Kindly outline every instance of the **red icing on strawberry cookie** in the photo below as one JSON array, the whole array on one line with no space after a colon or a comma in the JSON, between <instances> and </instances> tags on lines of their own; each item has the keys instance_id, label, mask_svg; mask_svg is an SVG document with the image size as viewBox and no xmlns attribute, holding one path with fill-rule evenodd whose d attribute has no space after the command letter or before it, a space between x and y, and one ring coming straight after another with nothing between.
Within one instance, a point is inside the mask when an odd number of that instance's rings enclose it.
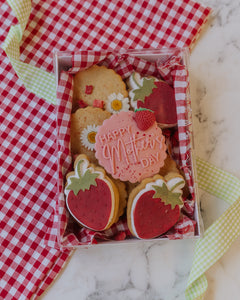
<instances>
[{"instance_id":1,"label":"red icing on strawberry cookie","mask_svg":"<svg viewBox=\"0 0 240 300\"><path fill-rule=\"evenodd\" d=\"M174 89L169 85L165 82L152 77L142 77L137 73L133 73L129 79L129 84L130 90L129 95L131 99L131 104L134 109L139 108L147 108L152 110L155 112L156 120L162 127L171 127L177 125L177 116Z\"/></svg>"},{"instance_id":2,"label":"red icing on strawberry cookie","mask_svg":"<svg viewBox=\"0 0 240 300\"><path fill-rule=\"evenodd\" d=\"M119 197L118 190L110 179L105 175L105 171L101 168L90 165L86 155L79 155L76 160L74 165L75 171L71 172L67 175L67 183L65 189L67 207L72 216L82 225L96 231L101 231L110 227L118 219Z\"/></svg>"},{"instance_id":3,"label":"red icing on strawberry cookie","mask_svg":"<svg viewBox=\"0 0 240 300\"><path fill-rule=\"evenodd\" d=\"M131 192L128 203L127 212L128 226L132 234L138 238L145 239L155 238L163 234L176 224L180 215L180 208L183 204L181 196L182 196L182 188L184 187L185 183L183 179L180 175L172 173L164 178L159 175L156 175L152 178L148 178L142 181L143 182Z\"/></svg>"},{"instance_id":4,"label":"red icing on strawberry cookie","mask_svg":"<svg viewBox=\"0 0 240 300\"><path fill-rule=\"evenodd\" d=\"M109 200L111 197L110 190L105 182L96 178L95 183L96 181L96 186L92 185L89 189L84 191L80 190L76 196L73 191L70 191L68 198L68 205L69 209L76 219L81 221L86 227L91 228L97 231L101 231L106 227L108 223L108 219L112 208L112 204ZM101 201L99 201L99 195L101 195ZM77 201L75 200L77 196Z\"/></svg>"},{"instance_id":5,"label":"red icing on strawberry cookie","mask_svg":"<svg viewBox=\"0 0 240 300\"><path fill-rule=\"evenodd\" d=\"M165 139L162 134L162 130L158 127L156 122L150 127L144 131L138 128L136 121L134 120L135 112L129 111L113 115L110 119L105 120L98 130L95 143L96 157L101 165L115 178L118 178L123 181L137 182L147 177L152 176L157 173L163 165L166 157L166 150Z\"/></svg>"},{"instance_id":6,"label":"red icing on strawberry cookie","mask_svg":"<svg viewBox=\"0 0 240 300\"><path fill-rule=\"evenodd\" d=\"M137 213L135 213L135 227L139 233L141 233L140 237L146 239L156 237L165 232L175 224L179 218L180 212L179 206L176 206L172 211L170 204L166 205L161 201L161 198L153 199L155 192L153 191L149 191L139 197L138 203L136 205L135 209Z\"/></svg>"}]
</instances>

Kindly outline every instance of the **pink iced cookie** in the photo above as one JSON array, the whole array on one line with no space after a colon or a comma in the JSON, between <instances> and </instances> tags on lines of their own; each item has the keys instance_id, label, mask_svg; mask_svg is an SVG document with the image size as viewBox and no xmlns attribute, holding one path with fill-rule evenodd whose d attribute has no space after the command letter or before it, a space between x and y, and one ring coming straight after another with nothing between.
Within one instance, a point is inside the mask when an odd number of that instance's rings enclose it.
<instances>
[{"instance_id":1,"label":"pink iced cookie","mask_svg":"<svg viewBox=\"0 0 240 300\"><path fill-rule=\"evenodd\" d=\"M109 173L115 178L118 178L123 181L138 182L159 172L160 168L163 166L166 155L166 150L165 139L160 128L158 127L156 122L149 128L143 131L138 128L134 119L135 113L131 111L126 112L122 112L115 114L109 119L105 120L98 130L98 132L95 138L96 140L95 146L96 154L95 154L99 162L105 169Z\"/></svg>"}]
</instances>

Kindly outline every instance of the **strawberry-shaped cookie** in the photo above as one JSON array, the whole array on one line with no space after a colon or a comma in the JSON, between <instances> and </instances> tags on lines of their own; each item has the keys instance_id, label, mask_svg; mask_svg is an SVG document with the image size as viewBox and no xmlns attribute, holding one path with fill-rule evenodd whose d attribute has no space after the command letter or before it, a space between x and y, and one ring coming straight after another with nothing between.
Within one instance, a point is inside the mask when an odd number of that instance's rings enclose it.
<instances>
[{"instance_id":1,"label":"strawberry-shaped cookie","mask_svg":"<svg viewBox=\"0 0 240 300\"><path fill-rule=\"evenodd\" d=\"M169 173L167 176L163 177L159 175L155 175L154 177L143 180L141 184L134 188L130 194L128 202L127 211L128 226L132 234L136 237L142 239L149 239L157 237L163 234L176 224L180 215L180 209L183 204L182 197L182 188L184 187L185 183L184 179L177 173Z\"/></svg>"},{"instance_id":2,"label":"strawberry-shaped cookie","mask_svg":"<svg viewBox=\"0 0 240 300\"><path fill-rule=\"evenodd\" d=\"M71 215L83 226L96 231L101 231L109 228L112 224L116 222L118 217L119 199L119 194L117 188L113 183L106 175L104 169L90 164L87 157L81 153L76 159L74 165L74 172L70 172L67 176L67 180L65 188L66 201L67 207Z\"/></svg>"},{"instance_id":3,"label":"strawberry-shaped cookie","mask_svg":"<svg viewBox=\"0 0 240 300\"><path fill-rule=\"evenodd\" d=\"M150 109L155 112L156 120L158 124L162 127L174 127L177 123L176 105L175 100L174 89L169 85L165 81L159 80L153 77L141 77L139 73L134 72L130 77L128 83L130 89L129 94L131 101L131 106L135 109L140 107Z\"/></svg>"}]
</instances>

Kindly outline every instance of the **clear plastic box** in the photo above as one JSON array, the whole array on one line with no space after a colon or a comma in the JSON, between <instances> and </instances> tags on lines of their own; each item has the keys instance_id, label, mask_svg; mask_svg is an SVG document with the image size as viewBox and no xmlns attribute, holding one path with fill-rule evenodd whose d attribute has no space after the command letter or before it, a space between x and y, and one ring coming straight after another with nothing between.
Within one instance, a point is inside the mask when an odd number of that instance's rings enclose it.
<instances>
[{"instance_id":1,"label":"clear plastic box","mask_svg":"<svg viewBox=\"0 0 240 300\"><path fill-rule=\"evenodd\" d=\"M131 50L109 51L102 51L101 55L114 55L123 60L125 55L142 59L155 64L163 69L163 76L165 71L167 72L176 70L174 69L179 67L179 73L181 77L181 67L185 75L185 80L180 84L186 84L187 88L183 97L185 104L186 113L185 114L185 120L179 120L179 124L185 128L186 128L186 133L189 141L187 145L189 150L187 159L185 163L188 167L190 171L188 175L190 174L190 178L192 189L194 196L194 207L193 218L196 222L195 233L191 237L185 236L182 238L198 238L202 236L203 232L203 227L199 207L198 191L195 167L194 152L193 130L192 125L192 114L190 97L189 86L188 65L189 67L189 52L187 48L182 49L176 48L165 48L161 49L151 49ZM59 85L61 74L68 71L72 76L76 70L73 61L78 54L81 56L82 50L76 53L64 52L58 52L54 53L54 69L56 77L56 82L57 90L59 89ZM102 241L100 244L110 243L135 242L140 240L134 238L127 239L122 241L108 241L110 242ZM63 247L63 241L61 229L61 225L60 223L59 242ZM84 51L84 54L93 54L97 51L92 51ZM64 173L60 176L59 181L64 180ZM166 239L166 237L160 237L153 240L159 240ZM62 170L64 166L60 165L60 170ZM57 122L58 126L62 122ZM60 192L60 197L64 197L63 196ZM59 133L61 129L58 128ZM60 220L62 219L60 215Z\"/></svg>"}]
</instances>

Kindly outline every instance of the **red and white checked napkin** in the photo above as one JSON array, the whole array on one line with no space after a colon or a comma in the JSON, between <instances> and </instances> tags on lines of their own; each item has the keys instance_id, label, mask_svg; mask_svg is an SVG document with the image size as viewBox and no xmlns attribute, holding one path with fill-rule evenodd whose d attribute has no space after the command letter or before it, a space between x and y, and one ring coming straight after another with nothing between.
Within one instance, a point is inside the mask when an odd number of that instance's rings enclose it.
<instances>
[{"instance_id":1,"label":"red and white checked napkin","mask_svg":"<svg viewBox=\"0 0 240 300\"><path fill-rule=\"evenodd\" d=\"M1 126L0 139L1 192L0 211L1 232L0 237L0 298L5 299L24 299L37 298L49 285L60 271L72 252L68 250L63 251L48 245L56 246L57 230L54 226L58 217L58 212L56 207L58 190L57 185L56 108L25 89L22 83L17 77L2 48L0 54L0 122ZM195 41L211 10L193 1L185 0L169 1L119 1L115 3L111 1L48 1L40 0L32 3L32 10L28 24L22 39L20 60L51 72L53 71L52 60L52 54L53 50L63 51L67 50L74 51L81 49L155 48L160 47L186 46L191 47ZM0 38L3 43L11 26L18 23L7 3L1 3L0 8ZM52 233L55 229L56 235L55 240Z\"/></svg>"}]
</instances>

